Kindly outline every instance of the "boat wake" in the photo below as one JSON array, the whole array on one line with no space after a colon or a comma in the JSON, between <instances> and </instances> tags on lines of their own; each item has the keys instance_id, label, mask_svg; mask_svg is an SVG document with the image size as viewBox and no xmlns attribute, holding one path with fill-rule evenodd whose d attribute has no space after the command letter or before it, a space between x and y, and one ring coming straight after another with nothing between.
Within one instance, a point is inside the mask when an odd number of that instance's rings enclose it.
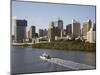
<instances>
[{"instance_id":1,"label":"boat wake","mask_svg":"<svg viewBox=\"0 0 100 75\"><path fill-rule=\"evenodd\" d=\"M51 58L49 59L45 57L40 57L41 59L49 62L54 63L58 65L72 69L76 70L80 70L91 69L95 69L95 67L94 66L90 66L88 65L75 62L69 60L65 60L58 58Z\"/></svg>"}]
</instances>

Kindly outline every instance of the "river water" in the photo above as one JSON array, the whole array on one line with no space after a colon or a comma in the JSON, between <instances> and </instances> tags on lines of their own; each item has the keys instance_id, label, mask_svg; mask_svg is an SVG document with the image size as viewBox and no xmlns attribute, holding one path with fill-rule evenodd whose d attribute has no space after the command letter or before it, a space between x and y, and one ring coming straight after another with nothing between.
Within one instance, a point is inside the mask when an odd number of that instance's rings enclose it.
<instances>
[{"instance_id":1,"label":"river water","mask_svg":"<svg viewBox=\"0 0 100 75\"><path fill-rule=\"evenodd\" d=\"M11 47L11 73L13 74L17 74L32 73L36 73L45 72L49 72L64 71L71 71L69 70L74 71L71 69L66 67L60 66L56 64L45 61L41 59L40 58L40 54L41 56L44 52L46 53L52 57L56 57L64 60L68 60L76 62L83 64L84 64L88 65L93 66L95 67L96 61L95 59L96 57L94 52L90 52L76 51L71 51L59 50L51 49L53 50L49 49L41 49L31 48L15 47Z\"/></svg>"}]
</instances>

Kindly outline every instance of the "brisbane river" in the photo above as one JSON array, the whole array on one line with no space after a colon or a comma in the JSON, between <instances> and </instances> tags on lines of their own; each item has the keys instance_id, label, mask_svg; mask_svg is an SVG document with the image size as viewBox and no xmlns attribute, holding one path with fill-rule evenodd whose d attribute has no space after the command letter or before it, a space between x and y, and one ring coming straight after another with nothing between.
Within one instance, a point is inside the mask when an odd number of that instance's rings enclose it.
<instances>
[{"instance_id":1,"label":"brisbane river","mask_svg":"<svg viewBox=\"0 0 100 75\"><path fill-rule=\"evenodd\" d=\"M16 47L12 46L11 49L11 73L14 74L18 74L33 73L47 72L51 72L64 71L72 71L74 70L68 67L63 67L65 66L58 65L54 63L53 63L40 59L40 54L41 56L44 52L46 53L52 57L54 57L65 60L69 60L75 62L88 65L90 66L94 66L95 68L96 64L96 59L95 52L78 51L68 51L70 50L66 51L68 50L65 51L65 50L47 49L40 49L28 47L26 48L27 47L22 48L24 47Z\"/></svg>"}]
</instances>

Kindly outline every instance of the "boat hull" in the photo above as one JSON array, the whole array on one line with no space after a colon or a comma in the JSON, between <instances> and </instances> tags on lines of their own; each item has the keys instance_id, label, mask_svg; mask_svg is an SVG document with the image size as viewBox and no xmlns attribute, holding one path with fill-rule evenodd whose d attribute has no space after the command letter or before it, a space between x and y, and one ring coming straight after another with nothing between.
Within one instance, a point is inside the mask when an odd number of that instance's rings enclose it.
<instances>
[{"instance_id":1,"label":"boat hull","mask_svg":"<svg viewBox=\"0 0 100 75\"><path fill-rule=\"evenodd\" d=\"M46 60L46 57L40 56L41 59Z\"/></svg>"}]
</instances>

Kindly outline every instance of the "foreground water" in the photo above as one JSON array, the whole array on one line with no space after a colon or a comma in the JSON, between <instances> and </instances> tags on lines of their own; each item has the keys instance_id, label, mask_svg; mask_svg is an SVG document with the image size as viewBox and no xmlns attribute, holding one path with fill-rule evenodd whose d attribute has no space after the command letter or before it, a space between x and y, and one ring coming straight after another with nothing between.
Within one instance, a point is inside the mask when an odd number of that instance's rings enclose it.
<instances>
[{"instance_id":1,"label":"foreground water","mask_svg":"<svg viewBox=\"0 0 100 75\"><path fill-rule=\"evenodd\" d=\"M89 65L92 66L96 67L95 66L95 62L96 62L95 58L95 54L94 52L90 52L76 51L69 51L59 50L51 49L53 50L49 49L41 49L29 48L15 47L11 47L11 73L15 74L28 73L34 73L43 72L47 72L62 71L67 71L72 70L72 69L65 67L52 63L45 61L41 59L40 60L40 55L41 55L45 52L51 56L52 57L56 57L64 60L68 60L76 62L83 64Z\"/></svg>"}]
</instances>

